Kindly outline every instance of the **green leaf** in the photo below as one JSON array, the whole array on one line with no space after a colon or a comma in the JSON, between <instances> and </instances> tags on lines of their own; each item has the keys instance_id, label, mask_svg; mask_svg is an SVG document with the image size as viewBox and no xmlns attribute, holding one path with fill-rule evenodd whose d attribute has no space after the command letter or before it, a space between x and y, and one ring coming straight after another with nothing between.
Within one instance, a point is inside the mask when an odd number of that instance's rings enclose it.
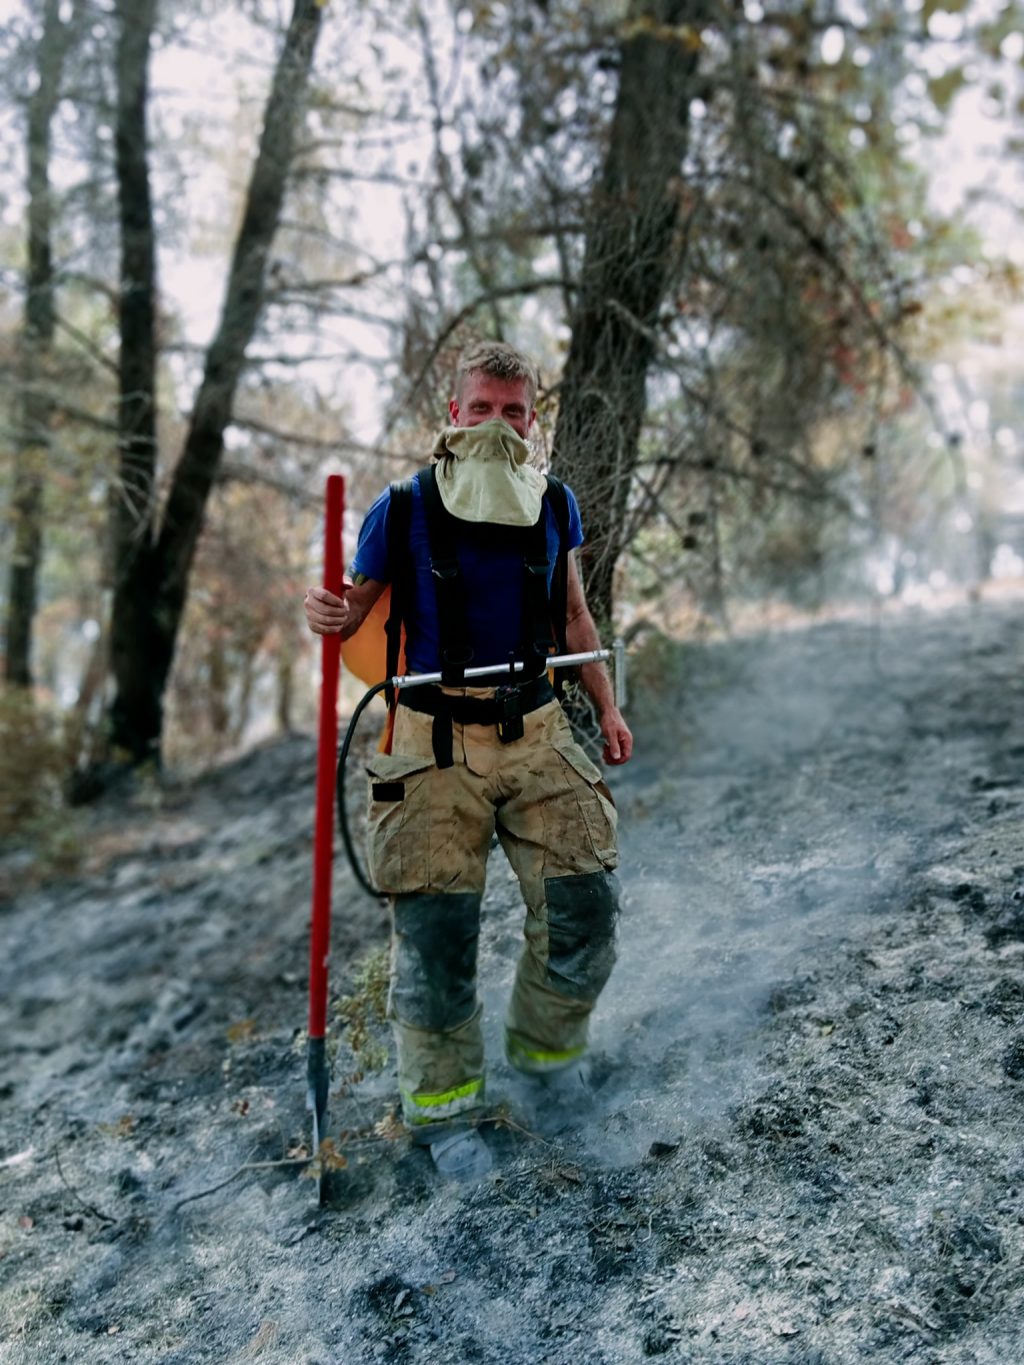
<instances>
[{"instance_id":1,"label":"green leaf","mask_svg":"<svg viewBox=\"0 0 1024 1365\"><path fill-rule=\"evenodd\" d=\"M957 67L928 82L928 92L937 109L944 113L948 112L954 98L966 81L963 67Z\"/></svg>"},{"instance_id":2,"label":"green leaf","mask_svg":"<svg viewBox=\"0 0 1024 1365\"><path fill-rule=\"evenodd\" d=\"M928 19L936 12L961 13L967 8L967 0L924 0L922 11L923 20L927 24Z\"/></svg>"}]
</instances>

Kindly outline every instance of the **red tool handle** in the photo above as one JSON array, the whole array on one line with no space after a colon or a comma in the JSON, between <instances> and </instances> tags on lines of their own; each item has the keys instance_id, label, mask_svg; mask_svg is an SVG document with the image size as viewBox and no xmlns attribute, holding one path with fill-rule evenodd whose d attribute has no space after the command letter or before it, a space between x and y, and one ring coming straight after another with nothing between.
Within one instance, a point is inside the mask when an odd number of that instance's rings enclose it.
<instances>
[{"instance_id":1,"label":"red tool handle","mask_svg":"<svg viewBox=\"0 0 1024 1365\"><path fill-rule=\"evenodd\" d=\"M313 1039L325 1037L331 908L331 886L333 858L334 804L338 734L337 703L340 651L340 635L322 636L322 670L317 778L310 954L309 1037ZM344 499L344 479L338 474L327 478L325 533L324 586L340 597L342 585L342 526Z\"/></svg>"}]
</instances>

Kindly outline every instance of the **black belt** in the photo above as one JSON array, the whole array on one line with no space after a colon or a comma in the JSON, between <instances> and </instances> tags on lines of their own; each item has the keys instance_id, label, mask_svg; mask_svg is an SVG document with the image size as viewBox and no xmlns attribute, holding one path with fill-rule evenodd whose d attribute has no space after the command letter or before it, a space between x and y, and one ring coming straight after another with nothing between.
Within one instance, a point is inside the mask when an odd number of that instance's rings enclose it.
<instances>
[{"instance_id":1,"label":"black belt","mask_svg":"<svg viewBox=\"0 0 1024 1365\"><path fill-rule=\"evenodd\" d=\"M439 769L453 766L452 724L496 725L501 743L510 743L522 737L524 732L523 717L554 699L554 693L546 673L519 685L504 685L497 688L493 699L449 695L436 686L427 685L398 690L398 704L433 717L432 744L435 761Z\"/></svg>"}]
</instances>

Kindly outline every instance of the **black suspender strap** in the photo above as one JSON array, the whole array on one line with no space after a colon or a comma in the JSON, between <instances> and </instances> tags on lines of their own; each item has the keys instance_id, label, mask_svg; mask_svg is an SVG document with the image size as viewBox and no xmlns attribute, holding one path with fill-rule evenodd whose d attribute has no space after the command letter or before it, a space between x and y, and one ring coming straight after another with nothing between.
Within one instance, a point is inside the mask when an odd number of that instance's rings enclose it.
<instances>
[{"instance_id":1,"label":"black suspender strap","mask_svg":"<svg viewBox=\"0 0 1024 1365\"><path fill-rule=\"evenodd\" d=\"M547 500L552 507L558 533L558 548L549 606L550 618L554 626L557 654L568 654L566 633L567 627L568 560L569 550L569 513L568 496L563 482L554 475L547 476ZM554 679L555 695L561 700L563 689L563 673L557 670Z\"/></svg>"},{"instance_id":2,"label":"black suspender strap","mask_svg":"<svg viewBox=\"0 0 1024 1365\"><path fill-rule=\"evenodd\" d=\"M391 587L391 604L386 628L386 675L389 680L398 675L402 625L408 611L412 588L412 568L409 545L412 510L412 480L406 480L391 484L388 517L388 574ZM395 705L394 689L389 684L384 693L389 708Z\"/></svg>"},{"instance_id":3,"label":"black suspender strap","mask_svg":"<svg viewBox=\"0 0 1024 1365\"><path fill-rule=\"evenodd\" d=\"M464 670L475 656L470 642L465 587L456 551L456 521L444 506L437 484L434 465L420 472L419 479L426 513L430 558L438 611L442 684L450 686L461 686L465 684Z\"/></svg>"},{"instance_id":4,"label":"black suspender strap","mask_svg":"<svg viewBox=\"0 0 1024 1365\"><path fill-rule=\"evenodd\" d=\"M524 530L522 638L522 649L528 675L542 669L542 662L550 653L554 644L551 625L551 613L548 589L548 560L546 508L542 501L540 516L534 526Z\"/></svg>"}]
</instances>

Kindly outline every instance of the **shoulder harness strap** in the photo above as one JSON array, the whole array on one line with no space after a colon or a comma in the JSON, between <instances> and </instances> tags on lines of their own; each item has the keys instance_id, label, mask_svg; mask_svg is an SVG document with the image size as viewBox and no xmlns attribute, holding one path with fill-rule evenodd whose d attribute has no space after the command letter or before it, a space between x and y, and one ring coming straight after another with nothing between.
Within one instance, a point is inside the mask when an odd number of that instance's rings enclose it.
<instances>
[{"instance_id":1,"label":"shoulder harness strap","mask_svg":"<svg viewBox=\"0 0 1024 1365\"><path fill-rule=\"evenodd\" d=\"M389 681L385 694L388 706L393 707L395 703L394 689L389 680L398 674L402 625L407 613L412 590L412 569L409 551L409 543L412 512L412 478L390 484L390 499L388 519L388 568L391 591L390 613L386 625L386 674Z\"/></svg>"},{"instance_id":2,"label":"shoulder harness strap","mask_svg":"<svg viewBox=\"0 0 1024 1365\"><path fill-rule=\"evenodd\" d=\"M465 683L464 671L475 655L470 641L464 582L457 555L456 542L456 521L444 506L437 484L434 465L420 472L419 478L426 514L431 570L435 587L439 624L442 683L449 686L461 686Z\"/></svg>"},{"instance_id":3,"label":"shoulder harness strap","mask_svg":"<svg viewBox=\"0 0 1024 1365\"><path fill-rule=\"evenodd\" d=\"M558 550L550 597L550 616L555 632L556 649L559 654L568 654L567 637L567 610L569 531L569 511L568 496L563 481L550 473L547 477L547 499L554 513L558 534ZM554 674L554 689L557 697L561 700L563 689L563 674L561 669Z\"/></svg>"},{"instance_id":4,"label":"shoulder harness strap","mask_svg":"<svg viewBox=\"0 0 1024 1365\"><path fill-rule=\"evenodd\" d=\"M554 642L548 584L547 504L543 502L536 524L523 530L523 572L522 651L528 674L543 672L543 661L551 652Z\"/></svg>"}]
</instances>

